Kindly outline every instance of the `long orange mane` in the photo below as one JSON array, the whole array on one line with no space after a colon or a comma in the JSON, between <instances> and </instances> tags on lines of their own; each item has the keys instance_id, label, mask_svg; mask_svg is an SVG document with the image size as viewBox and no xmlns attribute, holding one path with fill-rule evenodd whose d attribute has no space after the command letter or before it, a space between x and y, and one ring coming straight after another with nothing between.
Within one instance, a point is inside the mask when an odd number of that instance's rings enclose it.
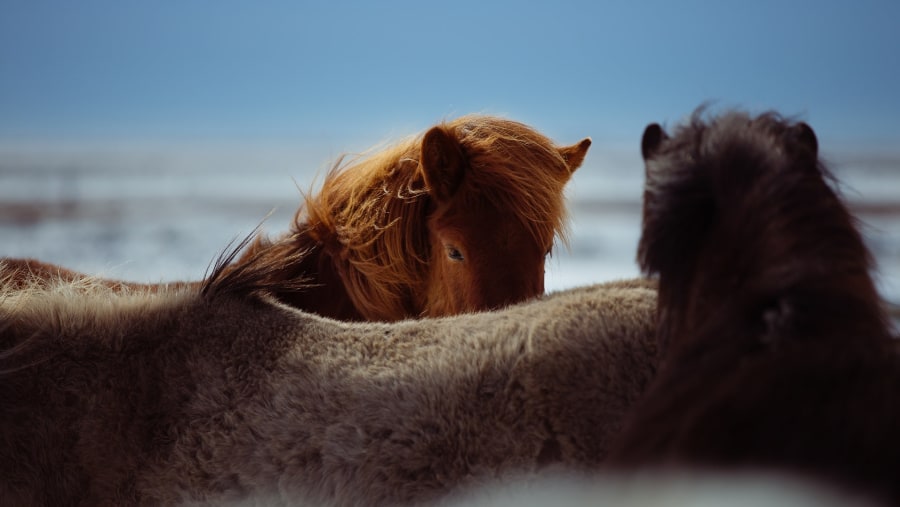
<instances>
[{"instance_id":1,"label":"long orange mane","mask_svg":"<svg viewBox=\"0 0 900 507\"><path fill-rule=\"evenodd\" d=\"M298 210L293 227L294 235L308 234L332 256L350 297L364 315L408 315L411 297L410 288L419 285L427 274L430 245L426 226L428 195L420 164L422 136L415 136L377 153L348 164L337 164L327 175L319 193L306 196L305 206ZM561 196L564 182L557 171L569 171L566 161L550 140L524 124L491 116L469 115L444 123L444 127L456 135L473 170L468 172L463 195L487 196L500 207L516 213L519 220L528 227L536 241L551 245L554 237L566 238L566 210Z\"/></svg>"}]
</instances>

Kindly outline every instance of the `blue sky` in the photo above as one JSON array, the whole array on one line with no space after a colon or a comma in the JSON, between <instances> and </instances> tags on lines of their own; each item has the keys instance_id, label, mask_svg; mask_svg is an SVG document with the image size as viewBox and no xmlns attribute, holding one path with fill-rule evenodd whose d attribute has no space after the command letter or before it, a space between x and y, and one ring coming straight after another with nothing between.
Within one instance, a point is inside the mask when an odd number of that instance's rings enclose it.
<instances>
[{"instance_id":1,"label":"blue sky","mask_svg":"<svg viewBox=\"0 0 900 507\"><path fill-rule=\"evenodd\" d=\"M497 113L530 123L560 141L574 141L586 135L612 142L637 142L646 122L675 122L705 100L757 110L772 108L807 119L824 140L900 145L900 1L868 1L583 1L528 2L483 0L446 2L410 1L355 2L219 1L181 0L172 2L0 0L0 142L38 141L247 140L350 139L416 132L443 118L471 112Z\"/></svg>"}]
</instances>

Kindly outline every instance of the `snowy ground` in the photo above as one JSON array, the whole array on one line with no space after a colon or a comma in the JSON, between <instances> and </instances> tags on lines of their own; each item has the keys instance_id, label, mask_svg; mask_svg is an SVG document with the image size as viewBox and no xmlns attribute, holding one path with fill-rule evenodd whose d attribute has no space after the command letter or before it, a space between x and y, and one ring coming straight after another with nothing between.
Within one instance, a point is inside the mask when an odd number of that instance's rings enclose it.
<instances>
[{"instance_id":1,"label":"snowy ground","mask_svg":"<svg viewBox=\"0 0 900 507\"><path fill-rule=\"evenodd\" d=\"M129 280L151 282L201 278L208 265L229 242L248 233L274 209L262 228L273 235L284 231L300 201L298 188L309 189L333 157L313 150L250 151L231 148L179 152L129 148L113 150L43 150L0 145L0 256L33 257L85 272ZM643 170L637 150L605 147L596 142L584 166L577 171L567 190L572 217L569 246L557 248L548 264L546 286L549 291L638 274L634 259L639 230ZM900 153L866 153L849 150L826 155L843 186L844 194L863 223L865 236L878 262L877 278L882 294L896 307L900 302Z\"/></svg>"}]
</instances>

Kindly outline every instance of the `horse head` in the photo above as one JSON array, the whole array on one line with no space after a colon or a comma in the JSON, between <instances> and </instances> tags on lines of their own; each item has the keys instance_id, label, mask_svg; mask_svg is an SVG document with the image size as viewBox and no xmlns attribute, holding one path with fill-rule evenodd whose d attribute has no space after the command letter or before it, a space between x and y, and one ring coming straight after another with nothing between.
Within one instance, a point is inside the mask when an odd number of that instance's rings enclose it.
<instances>
[{"instance_id":1,"label":"horse head","mask_svg":"<svg viewBox=\"0 0 900 507\"><path fill-rule=\"evenodd\" d=\"M647 126L640 144L646 171L642 232L637 256L643 271L660 277L660 339L663 344L676 340L689 341L715 327L744 329L747 340L793 335L801 328L806 335L834 335L814 331L828 319L821 319L821 311L859 311L857 323L880 321L872 312L880 305L870 274L871 258L852 217L832 187L832 177L819 159L816 134L806 123L787 120L772 112L755 116L732 111L707 121L699 110L688 123L679 126L671 137L657 124ZM862 332L853 335L868 336L879 333Z\"/></svg>"},{"instance_id":2,"label":"horse head","mask_svg":"<svg viewBox=\"0 0 900 507\"><path fill-rule=\"evenodd\" d=\"M427 223L430 246L429 275L420 294L425 315L433 316L497 308L540 295L544 292L545 257L550 254L556 237L564 235L566 213L563 194L564 186L583 161L591 142L589 138L571 146L557 147L548 139L522 124L497 118L465 117L455 122L433 127L422 137L420 167L430 201Z\"/></svg>"}]
</instances>

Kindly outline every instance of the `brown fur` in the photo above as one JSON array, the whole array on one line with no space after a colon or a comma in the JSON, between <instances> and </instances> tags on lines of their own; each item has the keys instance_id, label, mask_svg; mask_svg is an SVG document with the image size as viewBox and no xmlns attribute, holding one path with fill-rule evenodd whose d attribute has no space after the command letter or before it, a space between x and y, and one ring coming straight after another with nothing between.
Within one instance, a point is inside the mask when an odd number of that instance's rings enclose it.
<instances>
[{"instance_id":1,"label":"brown fur","mask_svg":"<svg viewBox=\"0 0 900 507\"><path fill-rule=\"evenodd\" d=\"M638 279L563 292L494 312L393 323L343 323L294 310L266 295L274 286L260 283L259 265L217 270L200 292L190 286L150 293L123 293L84 280L3 291L0 304L0 505L127 505L218 504L237 501L323 505L399 505L437 500L460 486L472 486L511 473L529 473L553 464L589 469L602 462L622 416L655 372L654 313L656 294L652 283Z\"/></svg>"},{"instance_id":2,"label":"brown fur","mask_svg":"<svg viewBox=\"0 0 900 507\"><path fill-rule=\"evenodd\" d=\"M560 147L527 125L493 116L470 115L437 125L423 135L408 139L346 165L338 164L326 177L319 193L308 195L288 234L274 240L258 238L236 263L267 264L265 277L282 288L274 296L291 306L337 319L390 321L419 316L439 316L503 307L544 293L544 262L557 236L564 240L567 220L563 189L573 172L581 165L591 143L590 138L572 146ZM33 260L7 259L7 264L15 279L60 271L73 280L84 275ZM117 289L155 289L159 286L109 280L101 281Z\"/></svg>"},{"instance_id":3,"label":"brown fur","mask_svg":"<svg viewBox=\"0 0 900 507\"><path fill-rule=\"evenodd\" d=\"M100 284L119 292L137 291L142 292L151 292L189 286L200 287L200 282L183 282L179 281L160 284L144 284L118 280L98 278L57 265L30 258L0 258L0 276L4 279L7 288L33 288L37 286L48 287L52 285L56 285L61 281L76 283L89 282L93 284Z\"/></svg>"},{"instance_id":4,"label":"brown fur","mask_svg":"<svg viewBox=\"0 0 900 507\"><path fill-rule=\"evenodd\" d=\"M811 128L771 113L753 117L737 111L706 120L699 111L688 124L677 128L671 139L657 124L647 127L642 144L647 173L642 234L637 255L644 271L659 276L659 340L665 351L660 373L631 416L611 461L620 465L687 465L733 469L755 468L791 470L899 503L900 497L900 359L870 273L871 259L851 215L829 184L830 177L818 157L818 142Z\"/></svg>"}]
</instances>

